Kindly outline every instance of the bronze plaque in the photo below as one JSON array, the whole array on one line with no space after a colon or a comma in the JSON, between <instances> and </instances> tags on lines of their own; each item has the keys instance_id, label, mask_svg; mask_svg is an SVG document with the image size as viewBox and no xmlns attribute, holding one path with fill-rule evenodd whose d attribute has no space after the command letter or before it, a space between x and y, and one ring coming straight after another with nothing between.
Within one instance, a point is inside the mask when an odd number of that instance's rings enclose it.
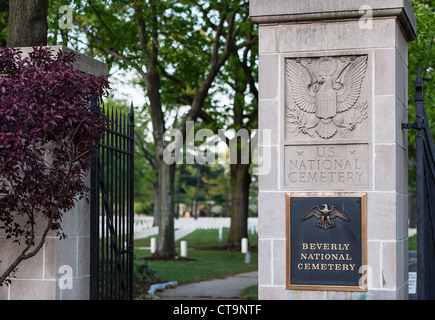
<instances>
[{"instance_id":1,"label":"bronze plaque","mask_svg":"<svg viewBox=\"0 0 435 320\"><path fill-rule=\"evenodd\" d=\"M286 193L286 288L293 290L322 290L345 291L368 291L365 279L367 268L366 193Z\"/></svg>"}]
</instances>

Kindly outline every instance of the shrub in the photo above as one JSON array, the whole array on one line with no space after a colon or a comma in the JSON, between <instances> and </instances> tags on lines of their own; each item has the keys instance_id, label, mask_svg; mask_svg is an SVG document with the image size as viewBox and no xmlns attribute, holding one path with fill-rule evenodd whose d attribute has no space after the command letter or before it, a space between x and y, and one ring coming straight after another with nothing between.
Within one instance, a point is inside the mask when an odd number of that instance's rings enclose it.
<instances>
[{"instance_id":1,"label":"shrub","mask_svg":"<svg viewBox=\"0 0 435 320\"><path fill-rule=\"evenodd\" d=\"M154 300L155 296L152 294L148 294L149 289L152 284L161 281L157 276L155 271L148 265L146 261L142 260L138 260L136 259L134 263L134 295L136 300Z\"/></svg>"},{"instance_id":2,"label":"shrub","mask_svg":"<svg viewBox=\"0 0 435 320\"><path fill-rule=\"evenodd\" d=\"M0 285L11 281L6 279L16 268L20 262L35 256L44 243L48 232L52 229L61 238L65 237L61 225L63 214L74 207L75 202L89 195L88 188L85 184L85 178L93 152L99 145L107 121L99 107L91 111L90 104L92 99L101 99L109 89L107 77L97 77L83 74L75 68L76 53L58 52L55 56L48 47L35 47L28 57L23 58L20 50L9 48L0 48L0 228L6 233L6 238L23 246L21 252L0 278ZM36 230L42 230L41 234L36 235ZM37 223L44 223L37 228Z\"/></svg>"}]
</instances>

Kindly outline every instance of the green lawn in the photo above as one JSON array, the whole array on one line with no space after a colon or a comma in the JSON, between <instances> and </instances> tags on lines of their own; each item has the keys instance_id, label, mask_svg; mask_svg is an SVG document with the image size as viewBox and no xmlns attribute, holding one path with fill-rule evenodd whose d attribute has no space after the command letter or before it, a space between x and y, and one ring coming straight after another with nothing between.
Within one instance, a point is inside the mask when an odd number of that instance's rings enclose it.
<instances>
[{"instance_id":1,"label":"green lawn","mask_svg":"<svg viewBox=\"0 0 435 320\"><path fill-rule=\"evenodd\" d=\"M180 256L180 241L183 240L187 241L188 247L188 253L186 259L181 258L177 260L163 261L149 260L145 259L152 256L149 250L138 250L137 248L150 246L150 237L143 239L135 240L135 252L136 270L142 270L143 277L149 279L148 284L152 283L163 282L176 281L180 284L219 278L240 273L254 271L258 270L258 256L256 250L258 243L258 234L249 234L249 243L251 258L251 263L245 263L245 255L238 251L217 250L216 247L223 246L228 236L229 229L223 228L223 242L219 241L218 230L213 229L207 230L197 230L176 242L177 251Z\"/></svg>"},{"instance_id":2,"label":"green lawn","mask_svg":"<svg viewBox=\"0 0 435 320\"><path fill-rule=\"evenodd\" d=\"M408 242L409 250L411 250L416 251L417 249L417 235L412 235L414 236L409 237Z\"/></svg>"},{"instance_id":3,"label":"green lawn","mask_svg":"<svg viewBox=\"0 0 435 320\"><path fill-rule=\"evenodd\" d=\"M155 272L155 276L158 280L163 282L176 281L180 284L200 281L224 277L230 275L257 270L257 252L250 253L252 256L251 263L245 263L245 255L239 252L222 251L212 250L214 251L200 250L188 250L188 256L189 260L153 261L142 260L141 258L151 256L150 251L140 250L135 251L137 263L146 263Z\"/></svg>"},{"instance_id":4,"label":"green lawn","mask_svg":"<svg viewBox=\"0 0 435 320\"><path fill-rule=\"evenodd\" d=\"M258 300L258 285L254 285L246 288L242 291L241 296L243 299L244 300Z\"/></svg>"}]
</instances>

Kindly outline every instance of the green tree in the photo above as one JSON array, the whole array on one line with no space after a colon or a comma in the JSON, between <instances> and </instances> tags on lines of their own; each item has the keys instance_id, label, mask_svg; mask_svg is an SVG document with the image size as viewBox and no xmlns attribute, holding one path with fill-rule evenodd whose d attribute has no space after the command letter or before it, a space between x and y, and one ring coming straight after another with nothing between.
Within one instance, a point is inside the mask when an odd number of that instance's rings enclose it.
<instances>
[{"instance_id":1,"label":"green tree","mask_svg":"<svg viewBox=\"0 0 435 320\"><path fill-rule=\"evenodd\" d=\"M234 90L233 109L233 128L236 130L245 129L250 135L249 146L245 146L248 150L249 157L247 161L243 161L243 147L241 143L237 143L237 162L230 163L231 190L231 225L227 243L230 246L239 246L242 238L247 238L248 234L247 223L249 211L249 192L252 180L251 171L252 158L251 149L251 143L252 145L259 136L253 136L253 130L257 128L258 112L258 93L255 84L257 81L257 52L258 48L256 44L254 46L246 48L242 53L234 52L232 56L232 63L228 64L229 70L228 74L233 78L229 82ZM256 35L255 27L252 23L248 31L247 37L253 39ZM250 95L250 99L245 98Z\"/></svg>"},{"instance_id":2,"label":"green tree","mask_svg":"<svg viewBox=\"0 0 435 320\"><path fill-rule=\"evenodd\" d=\"M7 27L8 23L9 9L9 0L0 0L0 47L2 47L6 46L7 38L7 32L8 28Z\"/></svg>"},{"instance_id":3,"label":"green tree","mask_svg":"<svg viewBox=\"0 0 435 320\"><path fill-rule=\"evenodd\" d=\"M175 215L177 218L180 217L180 205L182 202L187 203L187 200L192 200L187 196L190 194L189 189L195 185L196 181L196 177L188 170L189 166L185 164L181 164L177 166L176 190L176 213Z\"/></svg>"},{"instance_id":4,"label":"green tree","mask_svg":"<svg viewBox=\"0 0 435 320\"><path fill-rule=\"evenodd\" d=\"M410 0L417 18L417 38L409 44L408 70L409 86L409 123L415 122L415 104L414 100L415 94L415 84L418 66L421 68L424 90L424 95L426 111L429 120L432 133L435 134L435 85L434 81L435 75L435 22L435 1ZM409 130L409 186L410 192L415 192L416 184L416 168L415 155L416 147L414 130Z\"/></svg>"},{"instance_id":5,"label":"green tree","mask_svg":"<svg viewBox=\"0 0 435 320\"><path fill-rule=\"evenodd\" d=\"M175 250L173 216L174 212L173 194L175 164L167 164L162 156L169 142L164 139L165 132L169 129L165 120L165 106L169 108L187 104L187 110L178 121L178 127L184 138L186 134L186 121L196 121L216 77L227 60L236 41L238 30L235 21L241 7L247 6L248 2L220 1L196 1L192 0L176 1L139 0L131 1L114 0L108 1L73 1L72 5L74 10L73 20L76 28L61 36L71 42L79 38L77 34L85 34L87 38L86 47L88 54L101 55L112 66L135 71L145 89L148 102L145 107L151 116L155 157L158 178L156 187L159 198L159 236L156 256L167 257L176 256ZM58 4L68 4L65 0Z\"/></svg>"},{"instance_id":6,"label":"green tree","mask_svg":"<svg viewBox=\"0 0 435 320\"><path fill-rule=\"evenodd\" d=\"M258 31L256 26L249 18L249 11L241 11L241 26L238 40L248 44L242 48L234 47L228 62L219 77L220 91L231 98L231 103L221 107L223 111L216 107L216 102L207 105L201 114L202 119L212 128L224 128L228 130L232 129L236 132L243 132L249 135L240 138L236 135L232 138L222 137L230 149L230 174L231 196L231 225L227 245L231 247L240 246L241 239L248 236L248 221L250 197L250 190L252 179L252 162L251 145L256 143L257 138L255 131L258 126L258 91L257 86L258 72L257 68L258 54Z\"/></svg>"}]
</instances>

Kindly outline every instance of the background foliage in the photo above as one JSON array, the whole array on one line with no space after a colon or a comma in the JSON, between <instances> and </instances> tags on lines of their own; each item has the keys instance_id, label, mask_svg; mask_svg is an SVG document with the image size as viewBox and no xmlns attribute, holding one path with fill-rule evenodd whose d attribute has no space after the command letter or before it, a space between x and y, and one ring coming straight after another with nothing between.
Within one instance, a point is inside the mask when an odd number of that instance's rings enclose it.
<instances>
[{"instance_id":1,"label":"background foliage","mask_svg":"<svg viewBox=\"0 0 435 320\"><path fill-rule=\"evenodd\" d=\"M434 81L435 75L435 19L435 1L411 0L417 20L417 38L409 44L408 68L409 82L409 123L415 123L415 104L414 100L415 94L415 84L418 67L421 67L424 89L424 95L426 111L430 123L430 127L433 135L435 135L435 85ZM408 130L409 142L409 184L410 192L415 192L416 182L415 144L415 130Z\"/></svg>"}]
</instances>

